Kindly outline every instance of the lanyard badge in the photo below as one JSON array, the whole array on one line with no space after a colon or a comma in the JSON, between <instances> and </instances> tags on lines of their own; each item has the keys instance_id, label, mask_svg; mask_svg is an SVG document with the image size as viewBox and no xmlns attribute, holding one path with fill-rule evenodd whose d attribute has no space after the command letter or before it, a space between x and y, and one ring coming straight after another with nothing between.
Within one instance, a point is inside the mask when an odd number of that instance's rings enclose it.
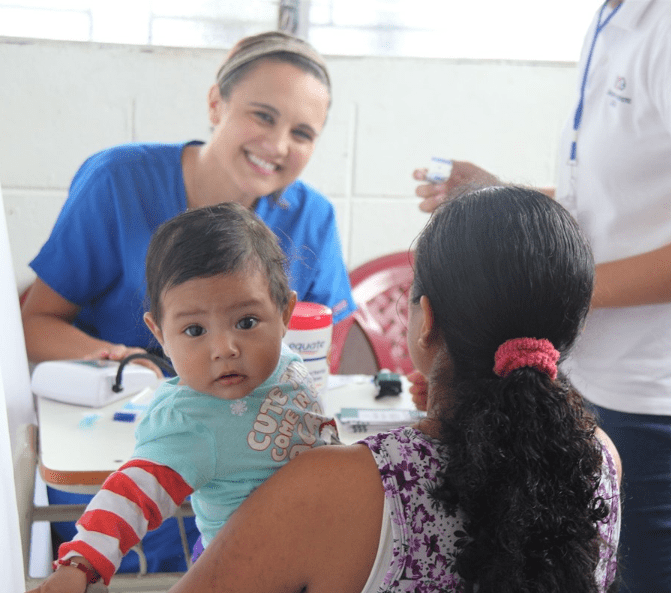
<instances>
[{"instance_id":1,"label":"lanyard badge","mask_svg":"<svg viewBox=\"0 0 671 593\"><path fill-rule=\"evenodd\" d=\"M597 38L601 31L603 30L620 8L622 4L617 5L608 16L603 20L603 15L609 0L605 1L600 10L598 19L583 73L581 84L579 101L574 115L572 140L570 149L569 164L575 165L577 161L577 145L578 133L581 123L583 112L586 85L590 66Z\"/></svg>"}]
</instances>

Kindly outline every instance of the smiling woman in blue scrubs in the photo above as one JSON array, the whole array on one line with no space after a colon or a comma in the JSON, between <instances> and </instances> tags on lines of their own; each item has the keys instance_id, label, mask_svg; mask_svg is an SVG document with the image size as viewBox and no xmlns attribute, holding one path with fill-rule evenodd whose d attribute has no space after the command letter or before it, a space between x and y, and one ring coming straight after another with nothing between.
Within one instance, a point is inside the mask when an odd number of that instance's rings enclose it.
<instances>
[{"instance_id":1,"label":"smiling woman in blue scrubs","mask_svg":"<svg viewBox=\"0 0 671 593\"><path fill-rule=\"evenodd\" d=\"M77 172L70 189L69 196L46 244L30 265L38 275L21 310L29 360L100 358L119 360L130 354L158 347L142 320L144 309L144 260L152 232L162 223L185 210L224 202L236 202L253 209L276 234L290 261L290 283L300 299L331 306L336 322L355 310L332 204L319 192L297 179L312 155L330 106L330 81L324 60L306 42L276 31L243 39L231 50L208 94L209 117L213 131L209 140L166 144L129 144L110 148L90 157ZM150 570L177 570L186 568L169 553L150 557ZM145 550L153 551L169 537L159 531L150 535L156 542L145 542ZM71 496L52 490L50 502L72 501ZM178 550L178 530L173 529L173 539Z\"/></svg>"}]
</instances>

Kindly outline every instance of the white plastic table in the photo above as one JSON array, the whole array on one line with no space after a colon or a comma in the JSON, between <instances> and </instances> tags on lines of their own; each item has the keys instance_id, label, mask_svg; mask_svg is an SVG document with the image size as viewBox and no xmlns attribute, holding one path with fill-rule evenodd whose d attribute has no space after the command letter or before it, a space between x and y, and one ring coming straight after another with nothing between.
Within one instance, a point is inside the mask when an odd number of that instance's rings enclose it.
<instances>
[{"instance_id":1,"label":"white plastic table","mask_svg":"<svg viewBox=\"0 0 671 593\"><path fill-rule=\"evenodd\" d=\"M91 408L63 403L41 397L37 397L37 407L39 430L39 461L40 473L46 483L60 490L79 493L95 493L108 475L129 460L134 446L134 432L143 407L152 399L154 390L147 389L141 392L100 408ZM330 378L329 388L323 398L326 415L335 416L344 408L373 409L383 411L389 409L414 409L404 378L404 391L399 395L375 399L376 389L370 376L358 375L348 376L336 375ZM338 422L340 437L344 444L350 444L366 436L370 432L349 432ZM132 423L112 419L117 412L125 414L136 413L137 417Z\"/></svg>"}]
</instances>

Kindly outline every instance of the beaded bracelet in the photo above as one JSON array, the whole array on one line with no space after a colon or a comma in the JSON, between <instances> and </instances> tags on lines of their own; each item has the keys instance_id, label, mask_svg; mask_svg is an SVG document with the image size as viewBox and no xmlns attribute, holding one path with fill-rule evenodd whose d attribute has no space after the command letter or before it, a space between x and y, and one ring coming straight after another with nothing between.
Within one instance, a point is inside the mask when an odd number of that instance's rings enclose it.
<instances>
[{"instance_id":1,"label":"beaded bracelet","mask_svg":"<svg viewBox=\"0 0 671 593\"><path fill-rule=\"evenodd\" d=\"M59 559L53 562L54 566L53 567L55 571L59 566L71 566L85 573L87 578L87 583L92 584L98 582L101 578L99 574L93 569L88 567L82 563L78 563L67 559L65 560Z\"/></svg>"}]
</instances>

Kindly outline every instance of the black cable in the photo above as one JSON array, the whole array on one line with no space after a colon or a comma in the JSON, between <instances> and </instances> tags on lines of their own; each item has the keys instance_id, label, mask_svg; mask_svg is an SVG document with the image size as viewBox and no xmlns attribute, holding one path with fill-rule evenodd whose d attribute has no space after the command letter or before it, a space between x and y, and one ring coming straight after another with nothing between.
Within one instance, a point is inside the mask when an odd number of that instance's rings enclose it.
<instances>
[{"instance_id":1,"label":"black cable","mask_svg":"<svg viewBox=\"0 0 671 593\"><path fill-rule=\"evenodd\" d=\"M158 356L148 353L135 353L121 360L112 389L113 392L118 393L122 391L123 387L121 384L122 372L127 363L131 362L133 360L141 358L148 359L164 370L173 375L175 374L174 368L172 366L167 360Z\"/></svg>"}]
</instances>

